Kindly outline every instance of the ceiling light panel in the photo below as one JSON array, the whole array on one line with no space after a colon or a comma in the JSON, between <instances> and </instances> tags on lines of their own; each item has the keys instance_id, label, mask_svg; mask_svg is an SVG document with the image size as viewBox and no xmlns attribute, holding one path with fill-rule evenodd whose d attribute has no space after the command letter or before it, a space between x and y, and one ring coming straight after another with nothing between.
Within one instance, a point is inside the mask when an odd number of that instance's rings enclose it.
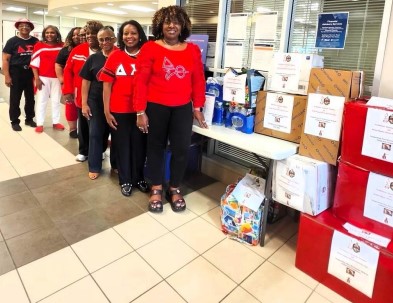
<instances>
[{"instance_id":1,"label":"ceiling light panel","mask_svg":"<svg viewBox=\"0 0 393 303\"><path fill-rule=\"evenodd\" d=\"M125 15L128 13L123 11L113 9L98 7L96 8L91 9L96 12L108 14L121 15Z\"/></svg>"},{"instance_id":2,"label":"ceiling light panel","mask_svg":"<svg viewBox=\"0 0 393 303\"><path fill-rule=\"evenodd\" d=\"M134 11L143 12L153 12L157 10L148 7L133 5L126 5L124 6L120 6L120 8Z\"/></svg>"}]
</instances>

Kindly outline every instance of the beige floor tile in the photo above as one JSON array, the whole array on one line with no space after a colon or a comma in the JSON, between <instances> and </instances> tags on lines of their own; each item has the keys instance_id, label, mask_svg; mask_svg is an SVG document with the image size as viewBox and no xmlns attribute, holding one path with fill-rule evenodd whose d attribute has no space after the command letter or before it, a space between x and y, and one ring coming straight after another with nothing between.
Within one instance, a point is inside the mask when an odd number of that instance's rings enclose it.
<instances>
[{"instance_id":1,"label":"beige floor tile","mask_svg":"<svg viewBox=\"0 0 393 303\"><path fill-rule=\"evenodd\" d=\"M218 206L220 202L220 200L215 200L210 197L199 190L191 193L186 196L185 197L186 202L187 204L187 208L193 212L199 215L201 215L205 213Z\"/></svg>"},{"instance_id":2,"label":"beige floor tile","mask_svg":"<svg viewBox=\"0 0 393 303\"><path fill-rule=\"evenodd\" d=\"M240 283L258 267L265 261L262 257L248 249L244 246L247 245L230 239L225 239L203 254L204 257L237 283Z\"/></svg>"},{"instance_id":3,"label":"beige floor tile","mask_svg":"<svg viewBox=\"0 0 393 303\"><path fill-rule=\"evenodd\" d=\"M202 302L206 303L213 302L218 302L221 300L236 287L235 283L211 264L203 258L199 257L168 278L167 281L188 303L198 303Z\"/></svg>"},{"instance_id":4,"label":"beige floor tile","mask_svg":"<svg viewBox=\"0 0 393 303\"><path fill-rule=\"evenodd\" d=\"M88 276L72 284L39 302L42 303L87 303L85 302L94 303L107 303L109 302L105 296L91 277Z\"/></svg>"},{"instance_id":5,"label":"beige floor tile","mask_svg":"<svg viewBox=\"0 0 393 303\"><path fill-rule=\"evenodd\" d=\"M296 242L290 240L285 243L282 247L269 258L269 261L286 272L290 275L306 285L312 289L315 289L319 282L315 280L306 274L295 267L296 249Z\"/></svg>"},{"instance_id":6,"label":"beige floor tile","mask_svg":"<svg viewBox=\"0 0 393 303\"><path fill-rule=\"evenodd\" d=\"M128 254L133 251L129 244L122 238L111 228L79 242L71 246L82 262L91 273L108 264Z\"/></svg>"},{"instance_id":7,"label":"beige floor tile","mask_svg":"<svg viewBox=\"0 0 393 303\"><path fill-rule=\"evenodd\" d=\"M144 294L140 297L133 301L133 303L150 303L154 302L167 303L182 303L186 302L165 282L162 282Z\"/></svg>"},{"instance_id":8,"label":"beige floor tile","mask_svg":"<svg viewBox=\"0 0 393 303\"><path fill-rule=\"evenodd\" d=\"M1 166L0 175L0 182L8 180L19 177L18 173L16 171L8 160L4 153L0 150L0 168Z\"/></svg>"},{"instance_id":9,"label":"beige floor tile","mask_svg":"<svg viewBox=\"0 0 393 303\"><path fill-rule=\"evenodd\" d=\"M70 247L68 247L49 255L19 268L18 270L24 285L32 302L36 302L41 299L48 296L87 275L88 273L80 261Z\"/></svg>"},{"instance_id":10,"label":"beige floor tile","mask_svg":"<svg viewBox=\"0 0 393 303\"><path fill-rule=\"evenodd\" d=\"M29 300L24 289L16 270L14 270L0 276L0 302L8 303L29 303Z\"/></svg>"},{"instance_id":11,"label":"beige floor tile","mask_svg":"<svg viewBox=\"0 0 393 303\"><path fill-rule=\"evenodd\" d=\"M285 237L284 237L280 235L271 235L267 234L265 238L265 244L262 248L259 244L255 246L248 246L246 247L250 249L264 258L267 259L277 251L286 241Z\"/></svg>"},{"instance_id":12,"label":"beige floor tile","mask_svg":"<svg viewBox=\"0 0 393 303\"><path fill-rule=\"evenodd\" d=\"M171 233L169 233L161 237L144 246L137 251L159 274L165 278L185 265L197 257L198 257L198 253L192 249L187 245Z\"/></svg>"},{"instance_id":13,"label":"beige floor tile","mask_svg":"<svg viewBox=\"0 0 393 303\"><path fill-rule=\"evenodd\" d=\"M307 303L331 303L331 302L317 293L315 292L313 292L306 302Z\"/></svg>"},{"instance_id":14,"label":"beige floor tile","mask_svg":"<svg viewBox=\"0 0 393 303\"><path fill-rule=\"evenodd\" d=\"M267 261L266 261L249 277L241 284L242 287L253 295L262 302L277 303L287 302L296 303L303 303L311 295L312 290L274 265Z\"/></svg>"},{"instance_id":15,"label":"beige floor tile","mask_svg":"<svg viewBox=\"0 0 393 303\"><path fill-rule=\"evenodd\" d=\"M195 218L196 218L197 215L193 212L188 209L182 212L173 212L169 203L168 203L164 205L163 212L159 214L157 214L149 212L148 214L152 216L152 217L163 225L169 230L172 230L190 221Z\"/></svg>"},{"instance_id":16,"label":"beige floor tile","mask_svg":"<svg viewBox=\"0 0 393 303\"><path fill-rule=\"evenodd\" d=\"M201 254L227 237L220 231L204 220L200 218L197 218L193 220L173 231L173 233L194 249Z\"/></svg>"},{"instance_id":17,"label":"beige floor tile","mask_svg":"<svg viewBox=\"0 0 393 303\"><path fill-rule=\"evenodd\" d=\"M209 197L218 204L220 203L221 196L223 195L227 186L227 185L220 182L216 182L212 184L202 188L199 191Z\"/></svg>"},{"instance_id":18,"label":"beige floor tile","mask_svg":"<svg viewBox=\"0 0 393 303\"><path fill-rule=\"evenodd\" d=\"M225 299L220 302L223 303L238 303L242 302L253 303L257 303L261 301L259 301L249 293L242 288L240 287L238 287L230 293Z\"/></svg>"},{"instance_id":19,"label":"beige floor tile","mask_svg":"<svg viewBox=\"0 0 393 303\"><path fill-rule=\"evenodd\" d=\"M322 284L317 284L319 285L315 288L315 292L319 294L323 297L332 302L333 303L350 303L350 301L346 299L329 288L325 286Z\"/></svg>"},{"instance_id":20,"label":"beige floor tile","mask_svg":"<svg viewBox=\"0 0 393 303\"><path fill-rule=\"evenodd\" d=\"M202 218L214 226L221 230L221 208L218 206L214 208L206 213L205 213L200 217Z\"/></svg>"},{"instance_id":21,"label":"beige floor tile","mask_svg":"<svg viewBox=\"0 0 393 303\"><path fill-rule=\"evenodd\" d=\"M93 273L93 277L103 291L112 303L118 303L129 302L136 298L163 280L136 252L130 254Z\"/></svg>"},{"instance_id":22,"label":"beige floor tile","mask_svg":"<svg viewBox=\"0 0 393 303\"><path fill-rule=\"evenodd\" d=\"M169 232L164 226L159 223L147 213L145 213L116 226L113 228L135 249L136 249Z\"/></svg>"}]
</instances>

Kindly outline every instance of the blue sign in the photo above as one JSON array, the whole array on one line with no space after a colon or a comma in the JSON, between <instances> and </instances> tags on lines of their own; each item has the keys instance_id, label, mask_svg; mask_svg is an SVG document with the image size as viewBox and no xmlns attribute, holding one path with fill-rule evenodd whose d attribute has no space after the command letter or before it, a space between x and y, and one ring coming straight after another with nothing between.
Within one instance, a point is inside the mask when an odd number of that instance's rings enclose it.
<instances>
[{"instance_id":1,"label":"blue sign","mask_svg":"<svg viewBox=\"0 0 393 303\"><path fill-rule=\"evenodd\" d=\"M191 36L185 41L193 43L197 45L198 45L201 51L202 61L204 65L206 63L206 59L208 42L208 35L204 35L194 34L193 35L189 35Z\"/></svg>"},{"instance_id":2,"label":"blue sign","mask_svg":"<svg viewBox=\"0 0 393 303\"><path fill-rule=\"evenodd\" d=\"M315 47L320 48L343 49L345 44L349 14L347 11L342 13L320 13L318 16L318 22L316 40Z\"/></svg>"}]
</instances>

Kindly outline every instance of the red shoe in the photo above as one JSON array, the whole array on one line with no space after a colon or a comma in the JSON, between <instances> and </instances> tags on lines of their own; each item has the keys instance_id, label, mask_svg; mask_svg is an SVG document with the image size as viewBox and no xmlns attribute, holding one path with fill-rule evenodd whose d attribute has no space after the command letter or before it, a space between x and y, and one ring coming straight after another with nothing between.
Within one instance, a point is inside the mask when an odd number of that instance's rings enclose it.
<instances>
[{"instance_id":1,"label":"red shoe","mask_svg":"<svg viewBox=\"0 0 393 303\"><path fill-rule=\"evenodd\" d=\"M43 131L43 126L38 126L35 128L35 132L40 133L44 132Z\"/></svg>"},{"instance_id":2,"label":"red shoe","mask_svg":"<svg viewBox=\"0 0 393 303\"><path fill-rule=\"evenodd\" d=\"M66 128L60 123L56 123L58 124L53 124L53 128L57 130L63 130Z\"/></svg>"}]
</instances>

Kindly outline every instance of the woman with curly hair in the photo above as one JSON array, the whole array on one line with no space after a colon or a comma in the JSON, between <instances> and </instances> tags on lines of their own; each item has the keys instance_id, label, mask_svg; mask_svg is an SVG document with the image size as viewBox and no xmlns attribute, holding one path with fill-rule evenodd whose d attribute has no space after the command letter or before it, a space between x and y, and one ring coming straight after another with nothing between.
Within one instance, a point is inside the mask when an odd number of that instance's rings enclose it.
<instances>
[{"instance_id":1,"label":"woman with curly hair","mask_svg":"<svg viewBox=\"0 0 393 303\"><path fill-rule=\"evenodd\" d=\"M76 157L76 161L82 162L87 161L89 145L89 130L88 123L82 112L82 103L81 94L82 78L78 75L88 57L92 54L96 53L99 49L99 45L97 37L97 34L103 25L100 21L91 20L87 22L85 27L87 42L79 45L72 50L68 58L64 71L64 81L62 89L64 96L66 102L75 102L77 109L78 117L78 134L79 152ZM106 149L107 143L106 141L103 147L103 153Z\"/></svg>"},{"instance_id":2,"label":"woman with curly hair","mask_svg":"<svg viewBox=\"0 0 393 303\"><path fill-rule=\"evenodd\" d=\"M81 27L73 27L67 35L64 43L64 47L60 51L56 59L55 68L56 74L62 86L64 81L63 78L63 71L70 53L73 48L77 46L81 43L87 41L81 41L81 37L80 35L81 31ZM65 102L65 113L66 117L69 127L69 136L72 138L77 138L77 110L74 102Z\"/></svg>"},{"instance_id":3,"label":"woman with curly hair","mask_svg":"<svg viewBox=\"0 0 393 303\"><path fill-rule=\"evenodd\" d=\"M165 195L174 212L185 211L186 204L179 187L184 175L187 164L189 147L191 142L193 116L203 128L207 127L203 114L200 110L205 100L205 81L200 49L195 45L184 41L189 37L191 30L191 22L185 11L180 6L169 6L160 9L155 13L152 23L152 32L156 40L147 42L142 48L137 61L137 73L135 87L134 101L137 114L137 125L141 132L148 133L147 154L147 160L149 173L152 183L148 208L152 212L162 212L163 208L162 200L165 150L169 139L171 153L169 186Z\"/></svg>"},{"instance_id":4,"label":"woman with curly hair","mask_svg":"<svg viewBox=\"0 0 393 303\"><path fill-rule=\"evenodd\" d=\"M136 116L133 99L134 81L137 71L135 69L140 48L148 40L140 24L134 20L130 20L125 22L120 26L118 36L118 44L120 49L112 53L109 57L100 75L100 79L103 83L104 110L107 122L112 129L111 134L112 143L111 148L111 154L115 146L116 163L118 170L120 189L122 194L126 196L130 196L132 192L133 186L137 188L142 192L149 192L149 187L144 178L144 166L146 158L146 135L139 131L136 125Z\"/></svg>"},{"instance_id":5,"label":"woman with curly hair","mask_svg":"<svg viewBox=\"0 0 393 303\"><path fill-rule=\"evenodd\" d=\"M46 111L47 104L49 99L51 100L52 116L52 124L54 129L60 130L64 130L64 126L60 122L60 110L61 88L60 82L57 78L55 71L55 64L56 58L63 45L62 38L58 28L52 25L47 25L42 32L42 41L38 42L34 47L30 65L33 71L35 83L37 90L36 120L37 126L34 131L42 134Z\"/></svg>"}]
</instances>

